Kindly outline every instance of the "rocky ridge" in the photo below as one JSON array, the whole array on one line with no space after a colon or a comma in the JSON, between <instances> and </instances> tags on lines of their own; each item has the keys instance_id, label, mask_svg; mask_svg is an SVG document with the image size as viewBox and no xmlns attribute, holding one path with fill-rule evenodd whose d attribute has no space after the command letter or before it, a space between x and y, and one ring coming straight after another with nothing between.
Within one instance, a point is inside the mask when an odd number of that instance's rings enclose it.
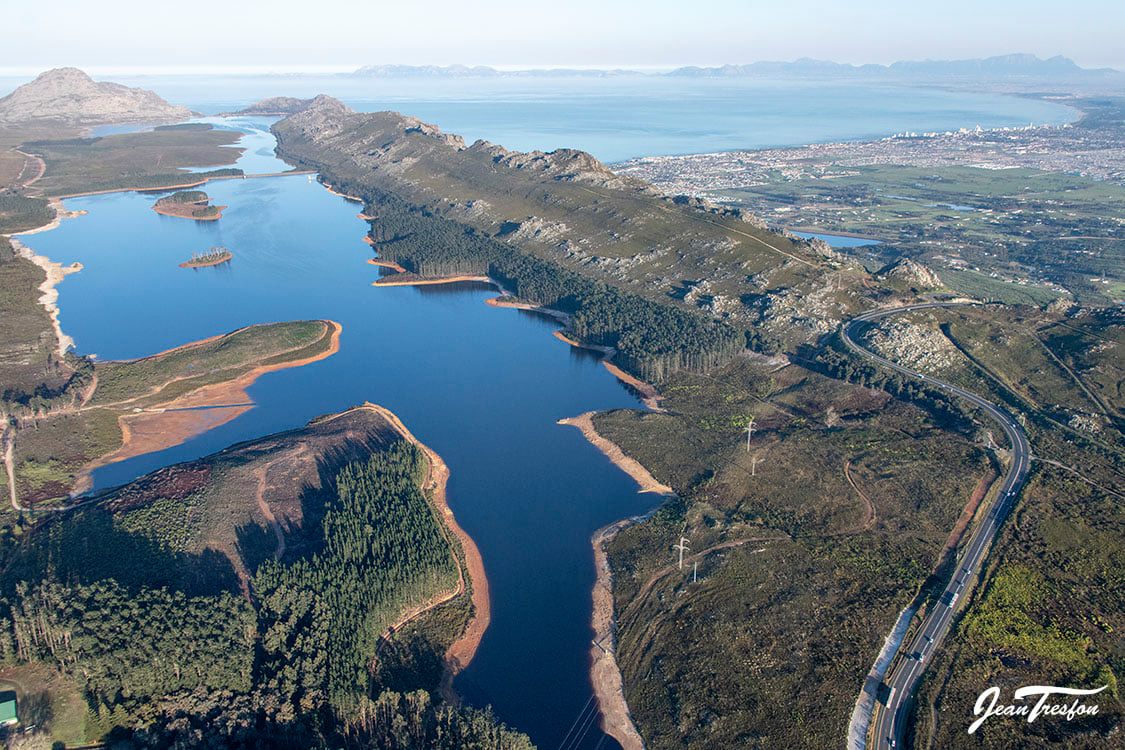
<instances>
[{"instance_id":1,"label":"rocky ridge","mask_svg":"<svg viewBox=\"0 0 1125 750\"><path fill-rule=\"evenodd\" d=\"M21 86L0 100L0 124L40 122L81 125L144 121L171 121L184 119L191 116L191 111L185 107L172 105L153 92L109 82L96 82L81 70L74 68L59 68L44 72L31 82Z\"/></svg>"}]
</instances>

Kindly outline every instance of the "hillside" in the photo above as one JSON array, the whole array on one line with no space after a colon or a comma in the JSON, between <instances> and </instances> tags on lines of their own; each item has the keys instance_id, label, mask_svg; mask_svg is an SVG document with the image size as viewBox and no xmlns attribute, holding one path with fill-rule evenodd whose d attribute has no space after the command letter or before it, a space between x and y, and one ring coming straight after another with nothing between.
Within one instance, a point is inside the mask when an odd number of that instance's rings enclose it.
<instances>
[{"instance_id":1,"label":"hillside","mask_svg":"<svg viewBox=\"0 0 1125 750\"><path fill-rule=\"evenodd\" d=\"M303 428L243 443L202 459L165 468L64 513L40 517L27 544L0 547L6 574L0 593L0 680L16 686L25 711L37 701L46 706L35 730L71 743L95 742L109 735L147 747L268 747L531 748L526 738L498 725L489 713L439 704L427 692L436 688L432 676L396 668L391 692L381 649L405 616L430 618L433 639L410 643L417 660L427 651L437 663L465 625L469 587L461 570L461 549L437 508L444 480L432 457L388 411L369 404L315 420Z\"/></svg>"},{"instance_id":2,"label":"hillside","mask_svg":"<svg viewBox=\"0 0 1125 750\"><path fill-rule=\"evenodd\" d=\"M44 72L31 82L23 85L0 100L0 123L49 123L63 125L87 125L139 121L167 121L185 119L192 114L186 107L172 105L151 91L108 82L96 82L81 70L74 68L59 68Z\"/></svg>"},{"instance_id":3,"label":"hillside","mask_svg":"<svg viewBox=\"0 0 1125 750\"><path fill-rule=\"evenodd\" d=\"M415 118L391 112L357 113L331 97L320 96L306 109L273 125L283 159L320 170L324 179L342 191L364 198L370 205L376 246L401 240L405 235L382 233L378 217L389 198L462 227L464 231L493 240L505 248L649 299L691 309L740 329L753 326L772 346L787 348L817 339L853 310L866 305L868 276L861 267L821 254L808 243L768 232L755 218L698 201L661 195L646 183L616 175L588 153L569 149L521 154L481 140L467 146L463 139Z\"/></svg>"}]
</instances>

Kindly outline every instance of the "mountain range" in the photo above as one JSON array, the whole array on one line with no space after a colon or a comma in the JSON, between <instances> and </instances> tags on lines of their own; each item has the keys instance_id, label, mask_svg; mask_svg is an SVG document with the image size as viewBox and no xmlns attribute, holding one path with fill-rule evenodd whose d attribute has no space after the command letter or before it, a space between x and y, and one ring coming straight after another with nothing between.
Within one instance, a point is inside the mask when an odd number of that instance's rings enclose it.
<instances>
[{"instance_id":1,"label":"mountain range","mask_svg":"<svg viewBox=\"0 0 1125 750\"><path fill-rule=\"evenodd\" d=\"M929 60L899 61L889 65L875 64L856 65L808 58L802 58L792 61L764 61L747 64L731 64L711 67L687 66L656 74L675 77L734 77L766 75L825 76L852 76L911 79L945 77L998 79L1034 79L1099 80L1125 76L1123 72L1110 68L1083 68L1067 57L1057 56L1043 59L1031 54L1019 53L992 57L955 60ZM572 76L601 77L641 74L640 71L620 69L545 69L501 70L486 66L451 65L447 66L369 65L344 75L355 77L423 77Z\"/></svg>"}]
</instances>

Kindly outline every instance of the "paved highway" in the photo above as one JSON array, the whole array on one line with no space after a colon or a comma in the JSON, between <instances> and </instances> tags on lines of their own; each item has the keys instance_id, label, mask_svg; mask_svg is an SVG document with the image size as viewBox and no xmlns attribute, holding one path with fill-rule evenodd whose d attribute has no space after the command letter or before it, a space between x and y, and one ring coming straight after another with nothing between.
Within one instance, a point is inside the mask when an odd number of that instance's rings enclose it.
<instances>
[{"instance_id":1,"label":"paved highway","mask_svg":"<svg viewBox=\"0 0 1125 750\"><path fill-rule=\"evenodd\" d=\"M889 692L874 729L874 747L878 750L903 747L907 716L906 708L919 680L948 631L958 602L975 573L979 571L989 545L1001 528L1026 479L1032 455L1025 432L1016 420L1004 411L973 393L902 366L876 354L857 343L853 336L861 325L891 316L919 310L966 304L933 302L869 312L849 321L842 330L843 341L854 352L900 373L913 377L967 400L981 409L1002 428L1012 449L1011 462L998 495L987 515L974 531L967 548L960 559L950 582L937 602L930 607L913 640L904 651L900 645L900 653L886 682Z\"/></svg>"}]
</instances>

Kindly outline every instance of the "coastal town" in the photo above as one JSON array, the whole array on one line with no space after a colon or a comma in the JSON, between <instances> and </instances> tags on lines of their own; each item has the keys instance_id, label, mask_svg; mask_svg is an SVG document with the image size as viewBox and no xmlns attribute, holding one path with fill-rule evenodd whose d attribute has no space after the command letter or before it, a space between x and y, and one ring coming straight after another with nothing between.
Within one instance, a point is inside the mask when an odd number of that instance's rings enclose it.
<instances>
[{"instance_id":1,"label":"coastal town","mask_svg":"<svg viewBox=\"0 0 1125 750\"><path fill-rule=\"evenodd\" d=\"M960 291L1005 301L1045 303L1058 296L1107 301L1125 298L1118 237L1125 222L1125 134L1119 104L1082 100L1079 120L1069 124L899 134L868 142L839 142L752 151L638 158L614 166L616 172L649 181L667 193L689 195L740 208L761 217L777 229L841 235L870 269L909 256L937 268L946 282Z\"/></svg>"},{"instance_id":2,"label":"coastal town","mask_svg":"<svg viewBox=\"0 0 1125 750\"><path fill-rule=\"evenodd\" d=\"M1117 118L1092 116L1101 112L1092 111L1076 123L983 129L979 127L940 132L908 132L866 142L823 143L782 148L686 155L649 156L625 161L613 166L616 172L641 178L675 194L706 195L734 188L770 184L779 180L828 179L839 176L841 167L904 165L923 167L971 166L982 169L1001 170L1019 167L1072 174L1125 184L1125 130Z\"/></svg>"}]
</instances>

